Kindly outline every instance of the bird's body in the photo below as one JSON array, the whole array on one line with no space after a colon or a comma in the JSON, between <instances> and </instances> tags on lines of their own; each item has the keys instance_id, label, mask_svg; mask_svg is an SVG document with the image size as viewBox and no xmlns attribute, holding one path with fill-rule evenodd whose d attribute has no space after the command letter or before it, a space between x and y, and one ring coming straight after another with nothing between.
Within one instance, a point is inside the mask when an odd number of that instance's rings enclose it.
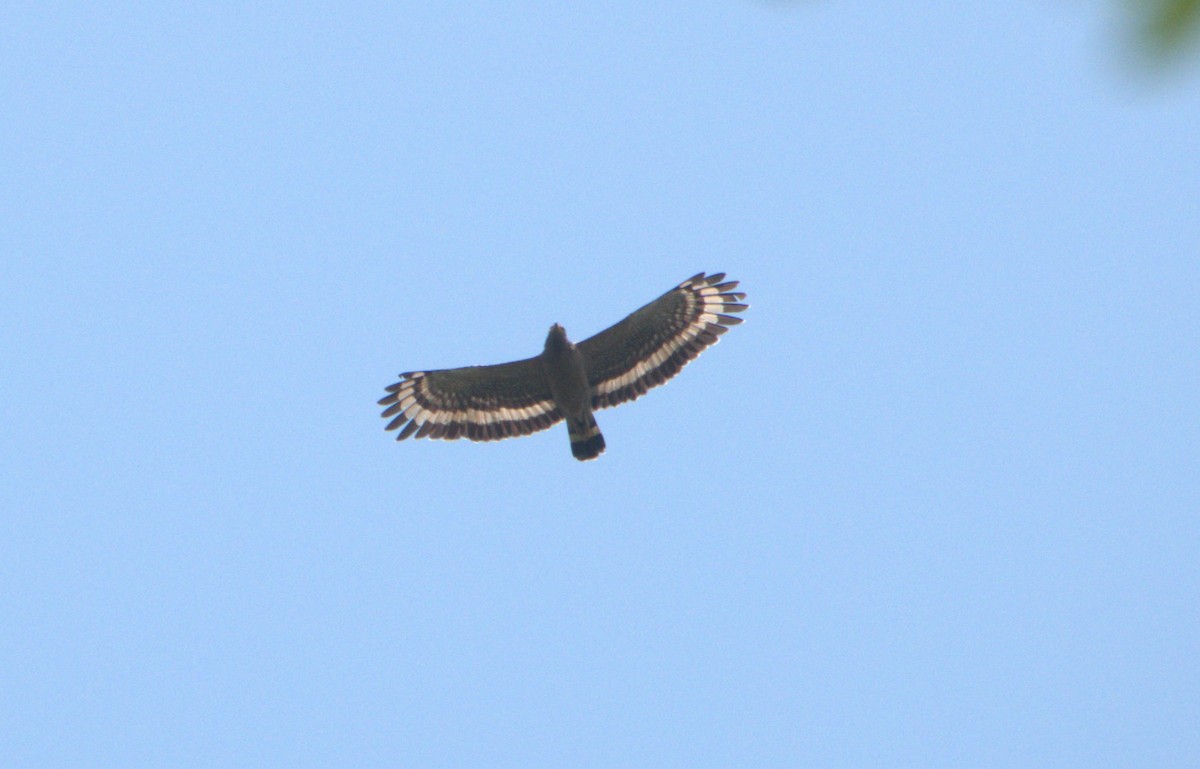
<instances>
[{"instance_id":1,"label":"bird's body","mask_svg":"<svg viewBox=\"0 0 1200 769\"><path fill-rule=\"evenodd\" d=\"M505 364L405 373L380 401L388 430L399 429L398 441L410 436L487 441L528 434L549 427L561 419L566 421L573 455L581 461L596 458L606 447L592 411L638 398L649 389L666 381L740 319L724 313L745 311L744 294L732 291L737 282L720 283L724 273L708 276L701 272L606 330L576 345L570 342L562 325L552 325L540 356Z\"/></svg>"},{"instance_id":2,"label":"bird's body","mask_svg":"<svg viewBox=\"0 0 1200 769\"><path fill-rule=\"evenodd\" d=\"M591 392L583 356L576 345L568 340L565 329L556 323L550 329L540 359L548 381L555 405L567 424L573 456L582 461L598 457L605 449L605 442L592 413Z\"/></svg>"}]
</instances>

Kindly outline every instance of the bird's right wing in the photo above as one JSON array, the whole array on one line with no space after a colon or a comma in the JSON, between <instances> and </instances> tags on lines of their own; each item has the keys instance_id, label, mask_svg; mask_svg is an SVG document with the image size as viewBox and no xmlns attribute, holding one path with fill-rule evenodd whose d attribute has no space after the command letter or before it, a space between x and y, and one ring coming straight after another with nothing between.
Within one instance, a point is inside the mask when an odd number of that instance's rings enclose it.
<instances>
[{"instance_id":1,"label":"bird's right wing","mask_svg":"<svg viewBox=\"0 0 1200 769\"><path fill-rule=\"evenodd\" d=\"M723 282L724 272L709 276L699 273L611 327L579 343L593 392L592 408L604 408L637 398L651 388L666 382L708 346L715 344L728 327L742 322L741 318L729 314L745 311L749 306L740 302L746 294L733 291L738 281Z\"/></svg>"},{"instance_id":2,"label":"bird's right wing","mask_svg":"<svg viewBox=\"0 0 1200 769\"><path fill-rule=\"evenodd\" d=\"M400 381L386 388L388 394L377 402L386 407L381 417L392 418L385 430L401 429L396 440L402 440L410 436L448 439L466 438L475 441L487 441L530 434L550 427L563 418L553 401L548 381L537 357L504 364L402 373Z\"/></svg>"}]
</instances>

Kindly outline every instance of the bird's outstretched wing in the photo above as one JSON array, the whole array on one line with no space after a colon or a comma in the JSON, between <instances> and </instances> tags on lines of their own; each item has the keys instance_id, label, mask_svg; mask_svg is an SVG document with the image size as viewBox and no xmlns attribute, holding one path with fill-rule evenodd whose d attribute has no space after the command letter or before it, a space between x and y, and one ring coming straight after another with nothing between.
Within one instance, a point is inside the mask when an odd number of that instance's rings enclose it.
<instances>
[{"instance_id":1,"label":"bird's outstretched wing","mask_svg":"<svg viewBox=\"0 0 1200 769\"><path fill-rule=\"evenodd\" d=\"M550 427L563 418L554 404L551 391L539 359L532 358L504 364L402 373L402 380L387 387L388 394L377 403L387 407L381 414L385 418L394 417L385 430L401 429L397 441L411 436L447 439L466 438L475 441L487 441L530 434Z\"/></svg>"},{"instance_id":2,"label":"bird's outstretched wing","mask_svg":"<svg viewBox=\"0 0 1200 769\"><path fill-rule=\"evenodd\" d=\"M728 314L742 312L749 306L741 303L746 294L733 291L738 281L721 282L726 274L720 273L709 276L701 272L630 315L615 325L579 343L593 392L592 408L605 408L635 399L651 388L664 383L678 372L731 326L742 322L741 318Z\"/></svg>"}]
</instances>

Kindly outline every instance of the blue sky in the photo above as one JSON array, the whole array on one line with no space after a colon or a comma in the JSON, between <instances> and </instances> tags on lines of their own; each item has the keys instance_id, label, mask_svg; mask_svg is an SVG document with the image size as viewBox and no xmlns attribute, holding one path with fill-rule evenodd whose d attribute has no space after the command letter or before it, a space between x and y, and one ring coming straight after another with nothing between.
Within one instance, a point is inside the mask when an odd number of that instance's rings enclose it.
<instances>
[{"instance_id":1,"label":"blue sky","mask_svg":"<svg viewBox=\"0 0 1200 769\"><path fill-rule=\"evenodd\" d=\"M19 5L4 12L0 294L4 433L0 453L0 765L18 767L1188 766L1200 749L1200 517L1200 262L1200 79L1194 67L1151 81L1129 70L1107 7L993 3L862 9L839 3L766 4L714 0L688 4L189 4ZM504 443L392 442L374 404L399 371L504 361L537 353L552 322L582 340L699 270L726 271L750 294L746 320L672 382L633 404L597 414L610 448L598 462L575 463L563 428Z\"/></svg>"}]
</instances>

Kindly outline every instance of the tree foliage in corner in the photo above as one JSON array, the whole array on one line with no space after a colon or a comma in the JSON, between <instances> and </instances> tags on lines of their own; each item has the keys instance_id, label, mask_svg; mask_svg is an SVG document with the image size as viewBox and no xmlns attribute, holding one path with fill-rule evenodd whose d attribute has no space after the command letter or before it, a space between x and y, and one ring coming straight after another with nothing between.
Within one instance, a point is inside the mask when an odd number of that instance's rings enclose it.
<instances>
[{"instance_id":1,"label":"tree foliage in corner","mask_svg":"<svg viewBox=\"0 0 1200 769\"><path fill-rule=\"evenodd\" d=\"M1145 41L1154 52L1164 56L1179 53L1185 45L1194 41L1200 29L1200 0L1129 0L1133 10L1141 20L1140 25L1140 32Z\"/></svg>"}]
</instances>

